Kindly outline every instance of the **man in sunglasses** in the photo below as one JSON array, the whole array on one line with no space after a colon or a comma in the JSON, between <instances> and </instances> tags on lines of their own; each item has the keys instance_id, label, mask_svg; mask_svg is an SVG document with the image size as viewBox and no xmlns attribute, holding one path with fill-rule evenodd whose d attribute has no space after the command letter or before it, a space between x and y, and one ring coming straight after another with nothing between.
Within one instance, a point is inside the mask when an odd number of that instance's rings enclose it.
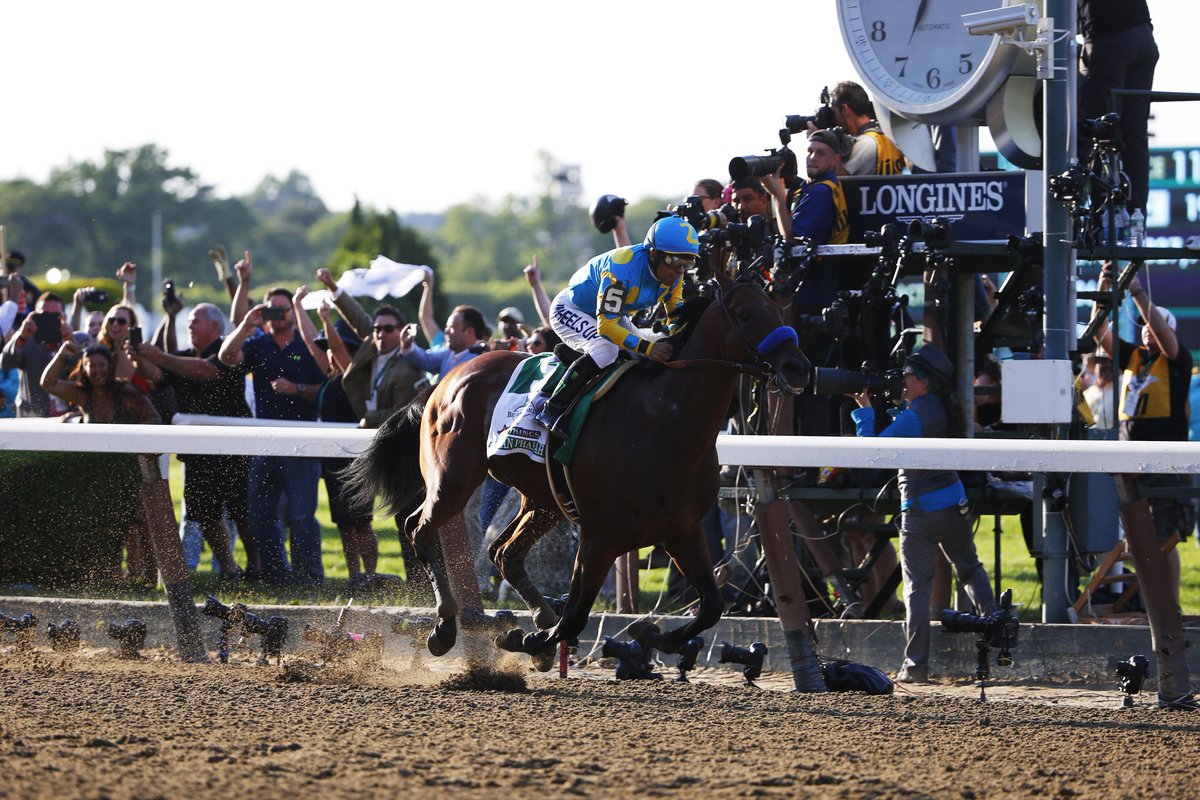
<instances>
[{"instance_id":1,"label":"man in sunglasses","mask_svg":"<svg viewBox=\"0 0 1200 800\"><path fill-rule=\"evenodd\" d=\"M699 241L695 229L681 217L671 216L655 221L642 244L616 249L595 257L577 271L551 304L551 325L563 342L583 355L576 360L551 395L536 419L554 434L566 438L564 413L590 379L612 363L622 349L641 354L661 363L669 361L673 354L671 345L652 332L637 328L630 319L637 312L661 303L668 314L681 302L684 273L699 259Z\"/></svg>"},{"instance_id":2,"label":"man in sunglasses","mask_svg":"<svg viewBox=\"0 0 1200 800\"><path fill-rule=\"evenodd\" d=\"M390 304L378 307L373 317L366 312L355 298L338 287L330 271L322 267L315 275L330 292L340 313L363 340L342 380L343 387L353 409L360 419L360 427L377 428L397 409L407 404L417 393L416 383L424 376L401 355L401 337L406 321L402 313Z\"/></svg>"}]
</instances>

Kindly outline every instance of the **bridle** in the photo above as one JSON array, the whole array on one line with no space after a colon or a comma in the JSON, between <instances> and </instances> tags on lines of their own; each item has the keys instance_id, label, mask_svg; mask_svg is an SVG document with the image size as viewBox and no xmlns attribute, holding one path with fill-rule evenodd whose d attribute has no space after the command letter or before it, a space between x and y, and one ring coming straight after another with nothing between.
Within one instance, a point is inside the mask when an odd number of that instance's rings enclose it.
<instances>
[{"instance_id":1,"label":"bridle","mask_svg":"<svg viewBox=\"0 0 1200 800\"><path fill-rule=\"evenodd\" d=\"M721 366L739 373L765 377L773 377L776 369L764 358L787 341L798 344L798 336L794 329L785 325L778 326L756 344L750 338L743 329L726 300L727 294L716 281L709 284L713 292L714 301L745 349L754 355L750 363L726 358L724 338L721 343L721 359L689 359L667 362L667 368L682 368L694 366ZM728 297L742 289L757 288L766 297L766 291L755 281L737 281L728 293Z\"/></svg>"}]
</instances>

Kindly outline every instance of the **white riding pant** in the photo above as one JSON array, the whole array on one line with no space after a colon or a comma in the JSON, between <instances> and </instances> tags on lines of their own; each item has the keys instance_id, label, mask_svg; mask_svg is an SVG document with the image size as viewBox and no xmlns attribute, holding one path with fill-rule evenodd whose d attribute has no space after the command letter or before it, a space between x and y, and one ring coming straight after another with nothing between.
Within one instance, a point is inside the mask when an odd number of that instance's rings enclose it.
<instances>
[{"instance_id":1,"label":"white riding pant","mask_svg":"<svg viewBox=\"0 0 1200 800\"><path fill-rule=\"evenodd\" d=\"M596 315L580 308L571 301L568 291L564 289L551 301L550 316L551 326L563 342L576 351L590 356L599 368L605 368L614 362L621 348L599 333ZM622 327L640 337L652 341L662 338L661 334L638 328L625 316L618 321Z\"/></svg>"}]
</instances>

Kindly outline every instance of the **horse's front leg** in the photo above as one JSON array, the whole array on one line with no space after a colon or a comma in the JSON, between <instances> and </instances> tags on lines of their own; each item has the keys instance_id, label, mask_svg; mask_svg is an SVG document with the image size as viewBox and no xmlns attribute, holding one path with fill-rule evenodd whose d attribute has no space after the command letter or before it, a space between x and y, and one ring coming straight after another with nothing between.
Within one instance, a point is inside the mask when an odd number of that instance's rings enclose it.
<instances>
[{"instance_id":1,"label":"horse's front leg","mask_svg":"<svg viewBox=\"0 0 1200 800\"><path fill-rule=\"evenodd\" d=\"M714 577L711 560L701 527L699 523L690 530L679 534L673 539L664 542L664 546L684 576L699 593L699 605L697 614L690 622L658 636L653 636L650 644L665 653L677 653L687 641L717 624L724 610L724 603Z\"/></svg>"}]
</instances>

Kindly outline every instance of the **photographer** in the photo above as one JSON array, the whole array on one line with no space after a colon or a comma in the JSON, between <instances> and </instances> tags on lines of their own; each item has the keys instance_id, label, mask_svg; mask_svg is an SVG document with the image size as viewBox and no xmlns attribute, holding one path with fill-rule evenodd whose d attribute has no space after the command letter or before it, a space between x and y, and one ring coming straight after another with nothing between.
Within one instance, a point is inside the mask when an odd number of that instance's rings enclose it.
<instances>
[{"instance_id":1,"label":"photographer","mask_svg":"<svg viewBox=\"0 0 1200 800\"><path fill-rule=\"evenodd\" d=\"M836 173L851 151L851 140L841 129L833 128L813 132L810 136L805 165L808 180L801 183L792 196L790 206L787 190L778 172L762 179L763 185L772 196L774 209L780 234L786 239L805 237L817 245L847 243L849 234L848 210L843 190Z\"/></svg>"},{"instance_id":2,"label":"photographer","mask_svg":"<svg viewBox=\"0 0 1200 800\"><path fill-rule=\"evenodd\" d=\"M896 144L885 135L874 117L874 108L864 88L853 81L843 81L836 85L829 96L835 123L854 137L851 153L843 165L841 174L854 175L896 175L902 173L905 165L905 157Z\"/></svg>"},{"instance_id":3,"label":"photographer","mask_svg":"<svg viewBox=\"0 0 1200 800\"><path fill-rule=\"evenodd\" d=\"M994 611L995 601L985 569L978 558L966 512L967 506L964 489L957 473L951 470L923 470L899 469L899 486L901 495L900 554L905 587L906 639L905 659L896 681L907 683L927 682L930 639L930 606L937 553L939 547L957 569L959 581L976 607L976 613L987 615ZM884 430L877 432L875 413L868 391L850 395L860 407L852 412L858 436L915 437L952 437L961 432L960 408L950 389L954 384L954 367L942 351L928 344L909 357L904 368L904 399L907 405Z\"/></svg>"}]
</instances>

